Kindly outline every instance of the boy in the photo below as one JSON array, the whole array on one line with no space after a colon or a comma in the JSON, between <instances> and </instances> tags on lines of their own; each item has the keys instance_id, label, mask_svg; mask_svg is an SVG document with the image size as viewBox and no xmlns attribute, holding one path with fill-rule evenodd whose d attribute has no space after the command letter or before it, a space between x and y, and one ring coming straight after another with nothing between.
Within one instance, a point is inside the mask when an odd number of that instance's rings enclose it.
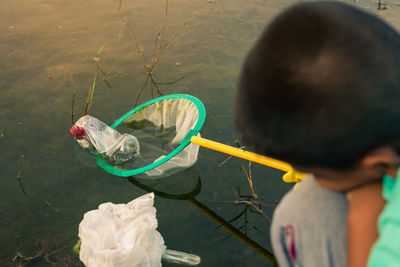
<instances>
[{"instance_id":1,"label":"boy","mask_svg":"<svg viewBox=\"0 0 400 267\"><path fill-rule=\"evenodd\" d=\"M236 124L246 139L257 152L289 162L297 169L313 174L283 198L275 212L271 229L271 239L275 253L281 266L340 266L364 264L370 248L377 237L375 220L369 220L359 229L373 229L364 240L359 238L360 234L351 220L361 218L363 214L354 216L354 211L366 211L371 218L377 217L384 203L380 196L380 181L384 175L395 173L400 161L397 152L400 142L400 41L400 36L396 31L376 17L351 6L336 2L299 3L283 12L269 25L248 55L243 67L236 102ZM350 239L348 244L346 225L349 212ZM370 195L377 199L365 205L363 200ZM353 191L348 204L345 192ZM359 247L362 255L353 256ZM366 190L358 190L363 185Z\"/></svg>"}]
</instances>

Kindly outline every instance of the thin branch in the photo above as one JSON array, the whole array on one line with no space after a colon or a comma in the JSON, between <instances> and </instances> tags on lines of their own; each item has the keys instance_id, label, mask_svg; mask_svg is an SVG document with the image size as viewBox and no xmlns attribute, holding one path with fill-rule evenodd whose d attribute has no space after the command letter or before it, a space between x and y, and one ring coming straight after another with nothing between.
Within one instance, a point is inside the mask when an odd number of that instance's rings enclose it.
<instances>
[{"instance_id":1,"label":"thin branch","mask_svg":"<svg viewBox=\"0 0 400 267\"><path fill-rule=\"evenodd\" d=\"M167 24L168 10L168 0L166 0L165 3L165 12L163 28L161 32L160 48L160 50L163 45L165 32L167 28Z\"/></svg>"},{"instance_id":2,"label":"thin branch","mask_svg":"<svg viewBox=\"0 0 400 267\"><path fill-rule=\"evenodd\" d=\"M152 60L154 58L156 53L157 47L157 45L160 39L160 44L159 49L161 49L165 33L165 32L167 28L167 24L168 8L168 0L166 0L165 3L165 7L164 22L162 27L158 33L155 40L154 45L152 56Z\"/></svg>"},{"instance_id":3,"label":"thin branch","mask_svg":"<svg viewBox=\"0 0 400 267\"><path fill-rule=\"evenodd\" d=\"M162 96L163 95L160 89L157 84L157 83L154 79L153 75L150 73L149 73L152 83L157 90L158 96Z\"/></svg>"},{"instance_id":4,"label":"thin branch","mask_svg":"<svg viewBox=\"0 0 400 267\"><path fill-rule=\"evenodd\" d=\"M144 60L142 56L142 52L143 52L141 48L140 47L136 34L133 28L125 18L123 21L123 22L128 28L132 35L134 39L137 51L138 54L141 61L143 65L146 65Z\"/></svg>"},{"instance_id":5,"label":"thin branch","mask_svg":"<svg viewBox=\"0 0 400 267\"><path fill-rule=\"evenodd\" d=\"M176 31L168 41L165 41L165 34L167 29L168 15L168 0L165 0L165 9L163 26L157 34L154 43L153 51L152 52L151 60L147 65L143 56L143 50L140 45L135 31L133 27L129 23L125 18L122 23L127 27L131 34L134 40L137 52L140 60L147 74L146 80L145 82L139 91L136 101L135 106L136 106L145 87L150 79L150 92L153 99L155 95L154 91L156 91L158 96L162 96L163 94L160 89L159 85L168 84L173 84L183 79L183 77L176 80L176 81L164 83L158 82L153 75L153 70L159 61L161 57L167 48L179 37L184 33L184 28L189 21L185 21L183 25ZM101 67L98 62L99 69L105 74Z\"/></svg>"},{"instance_id":6,"label":"thin branch","mask_svg":"<svg viewBox=\"0 0 400 267\"><path fill-rule=\"evenodd\" d=\"M154 94L153 89L154 91L153 84L153 80L150 85L150 90L152 98L154 98ZM150 76L151 78L151 73Z\"/></svg>"},{"instance_id":7,"label":"thin branch","mask_svg":"<svg viewBox=\"0 0 400 267\"><path fill-rule=\"evenodd\" d=\"M247 178L252 194L254 200L257 200L257 194L256 196L254 188L253 186L251 170L251 163L249 160L249 164L248 167L249 171L248 173L246 169L245 169L243 165L241 167L241 171L242 169L245 174L246 179Z\"/></svg>"},{"instance_id":8,"label":"thin branch","mask_svg":"<svg viewBox=\"0 0 400 267\"><path fill-rule=\"evenodd\" d=\"M218 167L221 167L222 166L230 160L233 156L228 156L224 161L218 164Z\"/></svg>"},{"instance_id":9,"label":"thin branch","mask_svg":"<svg viewBox=\"0 0 400 267\"><path fill-rule=\"evenodd\" d=\"M21 180L21 175L22 165L24 157L24 154L22 154L20 158L18 171L17 174L17 181L20 186L22 191L23 191L24 194L26 194L26 193L23 187Z\"/></svg>"},{"instance_id":10,"label":"thin branch","mask_svg":"<svg viewBox=\"0 0 400 267\"><path fill-rule=\"evenodd\" d=\"M76 94L74 90L72 97L71 113L71 117L72 125L76 124L75 123L74 118L74 106L75 98Z\"/></svg>"},{"instance_id":11,"label":"thin branch","mask_svg":"<svg viewBox=\"0 0 400 267\"><path fill-rule=\"evenodd\" d=\"M171 85L176 83L182 80L183 78L184 80L184 76L181 77L174 81L170 82L156 82L157 85Z\"/></svg>"},{"instance_id":12,"label":"thin branch","mask_svg":"<svg viewBox=\"0 0 400 267\"><path fill-rule=\"evenodd\" d=\"M183 35L183 30L185 27L187 23L187 21L185 21L181 28L177 30L169 40L161 47L156 58L153 58L152 61L151 65L154 67L159 60L161 56L169 46L170 45L177 39L182 35Z\"/></svg>"},{"instance_id":13,"label":"thin branch","mask_svg":"<svg viewBox=\"0 0 400 267\"><path fill-rule=\"evenodd\" d=\"M150 73L147 73L147 76L145 81L143 85L139 91L138 95L137 96L136 101L134 106L136 107L138 103L140 97L143 91L147 84L149 79Z\"/></svg>"}]
</instances>

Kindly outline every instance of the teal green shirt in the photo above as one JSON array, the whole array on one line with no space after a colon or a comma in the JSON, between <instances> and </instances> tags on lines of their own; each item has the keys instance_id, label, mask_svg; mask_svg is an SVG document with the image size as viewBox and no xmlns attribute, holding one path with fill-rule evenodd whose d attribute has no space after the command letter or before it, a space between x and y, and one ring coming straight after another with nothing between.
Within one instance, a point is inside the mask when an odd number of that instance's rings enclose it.
<instances>
[{"instance_id":1,"label":"teal green shirt","mask_svg":"<svg viewBox=\"0 0 400 267\"><path fill-rule=\"evenodd\" d=\"M371 251L368 262L368 267L379 267L383 266L388 267L400 266L400 183L399 179L400 173L399 171L396 179L386 175L383 180L383 197L386 199L387 203L380 216L379 215L378 224L379 237Z\"/></svg>"}]
</instances>

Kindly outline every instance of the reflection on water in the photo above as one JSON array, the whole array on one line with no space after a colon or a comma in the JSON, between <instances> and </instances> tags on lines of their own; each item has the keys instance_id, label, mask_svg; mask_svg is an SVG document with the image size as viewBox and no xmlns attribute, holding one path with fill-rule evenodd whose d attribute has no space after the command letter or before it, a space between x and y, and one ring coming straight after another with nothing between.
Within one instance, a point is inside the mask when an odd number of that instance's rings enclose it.
<instances>
[{"instance_id":1,"label":"reflection on water","mask_svg":"<svg viewBox=\"0 0 400 267\"><path fill-rule=\"evenodd\" d=\"M242 242L248 247L252 249L268 260L271 263L275 266L277 263L274 256L271 252L264 248L256 242L251 239L247 236L247 230L245 233L241 233L240 228L235 227L230 223L236 220L238 216L228 222L202 203L195 199L195 196L200 193L201 189L201 180L199 176L196 186L189 192L182 192L177 194L176 189L174 193L168 193L162 190L156 190L154 187L146 185L146 181L139 181L132 177L128 180L132 183L148 192L154 192L158 196L169 199L174 199L185 200L200 211L220 227L236 238ZM174 184L179 184L171 178L169 182L174 182ZM245 225L249 222L245 221Z\"/></svg>"},{"instance_id":2,"label":"reflection on water","mask_svg":"<svg viewBox=\"0 0 400 267\"><path fill-rule=\"evenodd\" d=\"M151 62L155 39L164 22L165 6L162 0L141 0L125 1L103 0L90 1L64 0L24 0L10 1L0 0L0 152L1 199L0 204L0 265L11 262L16 252L35 257L42 246L53 253L51 259L58 262L71 261L71 266L79 264L70 249L76 243L78 226L84 213L104 202L125 203L146 192L121 178L113 176L96 167L89 168L76 158L74 141L69 134L72 93L75 89L75 117L83 114L88 90L97 71L95 57L98 49L104 45L99 61L111 87L99 79L97 83L90 114L109 124L134 106L138 94L148 75L139 57L131 34L123 23L124 18L133 27L143 51L144 62ZM244 56L266 24L277 13L296 0L202 1L169 0L168 13L168 27L165 32L165 41L189 19L182 36L167 48L151 73L160 82L179 81L173 84L160 84L162 94L184 93L196 96L206 105L207 119L201 133L208 138L225 143L232 143L237 137L232 120L232 106L236 82ZM182 201L158 197L155 201L160 231L171 247L200 255L204 266L272 266L265 258L233 237L226 239L226 232L215 229L216 225L194 207ZM198 173L178 173L174 175L180 181L169 185L169 189L191 185L200 176L203 184L195 199L226 220L233 218L242 211L240 207L228 202L236 199L235 190L239 185L245 195L251 193L246 180L239 172L242 160L232 159L222 166L217 165L227 157L216 152L201 149L195 169ZM279 199L291 186L281 183L281 172L264 167L253 165L253 184L260 201L270 204ZM250 214L248 219L259 231L249 229L247 236L267 250L271 250L268 237L269 221L258 214ZM376 1L368 0L354 4L378 14L398 29L400 28L400 6L387 2L389 9L377 11ZM24 157L20 176L26 195L16 181L21 153ZM139 102L143 103L151 98L151 87L143 91ZM272 215L273 207L263 207L263 213ZM38 266L46 264L42 255ZM233 222L235 228L241 225Z\"/></svg>"}]
</instances>

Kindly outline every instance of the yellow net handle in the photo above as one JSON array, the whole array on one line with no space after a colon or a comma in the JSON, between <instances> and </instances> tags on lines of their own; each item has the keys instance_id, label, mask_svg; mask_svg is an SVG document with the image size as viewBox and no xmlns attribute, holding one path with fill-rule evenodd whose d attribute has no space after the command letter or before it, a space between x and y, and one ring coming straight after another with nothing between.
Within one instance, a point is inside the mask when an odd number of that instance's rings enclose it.
<instances>
[{"instance_id":1,"label":"yellow net handle","mask_svg":"<svg viewBox=\"0 0 400 267\"><path fill-rule=\"evenodd\" d=\"M191 143L217 151L237 157L254 162L277 169L287 172L282 177L285 182L289 183L298 182L302 180L307 174L300 172L296 170L288 163L271 158L248 151L247 151L220 143L203 138L195 136L191 137Z\"/></svg>"}]
</instances>

